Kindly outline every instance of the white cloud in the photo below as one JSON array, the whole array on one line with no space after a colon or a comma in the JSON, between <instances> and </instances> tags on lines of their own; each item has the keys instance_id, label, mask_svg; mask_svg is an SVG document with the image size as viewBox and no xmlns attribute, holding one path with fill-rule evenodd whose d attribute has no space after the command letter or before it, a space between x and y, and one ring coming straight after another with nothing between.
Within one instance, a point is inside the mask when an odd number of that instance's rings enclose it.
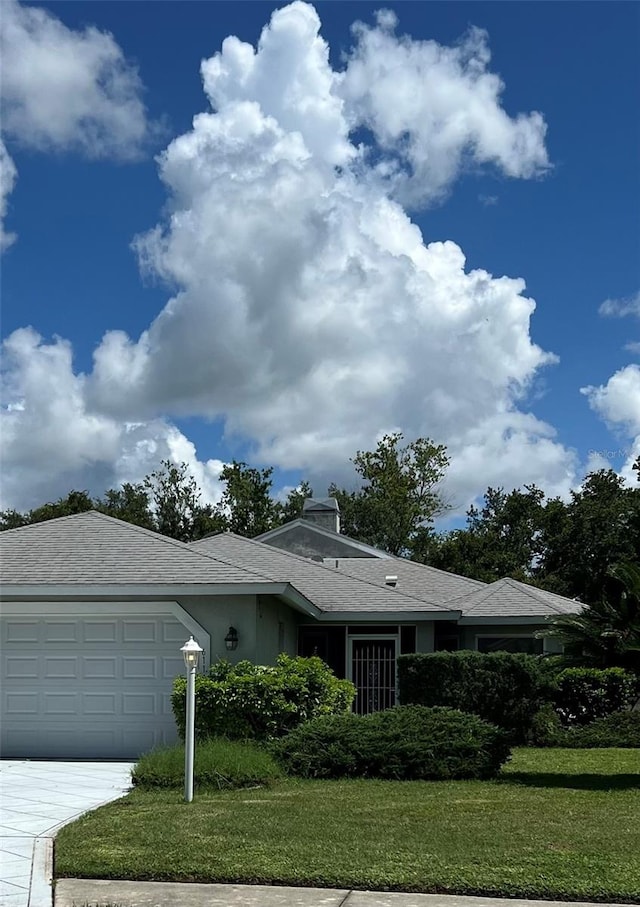
<instances>
[{"instance_id":1,"label":"white cloud","mask_svg":"<svg viewBox=\"0 0 640 907\"><path fill-rule=\"evenodd\" d=\"M70 29L45 9L29 5L22 6L13 0L3 0L0 27L3 67L1 91L3 104L3 131L23 145L45 151L76 149L93 158L111 157L128 158L137 155L148 134L148 124L141 96L142 86L136 70L125 58L121 49L110 34L90 26L81 31Z\"/></svg>"},{"instance_id":2,"label":"white cloud","mask_svg":"<svg viewBox=\"0 0 640 907\"><path fill-rule=\"evenodd\" d=\"M0 253L8 248L15 240L15 234L5 230L4 223L8 207L8 199L14 187L17 176L17 171L13 161L8 153L4 143L0 138Z\"/></svg>"},{"instance_id":3,"label":"white cloud","mask_svg":"<svg viewBox=\"0 0 640 907\"><path fill-rule=\"evenodd\" d=\"M120 331L107 333L96 351L92 374L74 377L68 353L64 376L81 400L73 420L84 439L59 456L58 473L70 457L108 463L112 474L125 476L124 461L149 464L156 425L167 449L172 436L167 416L198 415L224 419L226 433L248 440L258 462L304 471L319 490L324 479L346 479L347 460L358 449L369 449L381 433L400 426L408 438L424 434L448 445L455 463L448 493L462 506L490 482L511 487L530 480L554 491L567 488L575 465L573 454L555 440L553 429L526 412L526 399L541 368L556 360L532 341L529 330L534 307L522 280L466 269L463 251L453 242L424 244L421 233L394 196L399 188L413 198L434 199L453 183L469 152L476 162L494 162L510 176L532 176L547 164L540 115L511 120L499 107L500 81L489 73L485 36L475 32L453 49L395 38L388 14L375 29L360 28L345 74L332 72L314 8L299 1L273 14L256 50L232 37L201 69L213 111L195 116L192 130L173 141L160 158L160 174L170 196L169 218L135 241L142 268L181 288L137 341ZM392 126L382 117L382 98L406 120L410 91L425 95L430 128L394 142ZM368 152L350 144L351 129L374 125L381 153L410 164L414 175L380 179L380 161L370 167ZM35 400L7 416L14 419L14 464L39 422L28 410L39 406ZM384 77L384 60L398 67L397 86ZM42 374L44 398L57 393ZM70 414L61 411L58 425L65 425Z\"/></svg>"},{"instance_id":4,"label":"white cloud","mask_svg":"<svg viewBox=\"0 0 640 907\"><path fill-rule=\"evenodd\" d=\"M640 366L633 364L620 369L612 376L605 385L583 387L580 392L588 397L591 406L610 426L618 426L626 430L628 435L636 434L640 435Z\"/></svg>"},{"instance_id":5,"label":"white cloud","mask_svg":"<svg viewBox=\"0 0 640 907\"><path fill-rule=\"evenodd\" d=\"M630 444L624 449L620 449L619 453L625 455L625 461L620 473L631 485L637 481L637 474L632 471L632 465L640 454L640 366L632 364L619 369L604 385L583 387L581 391L588 399L591 407L618 436L628 440Z\"/></svg>"},{"instance_id":6,"label":"white cloud","mask_svg":"<svg viewBox=\"0 0 640 907\"><path fill-rule=\"evenodd\" d=\"M473 26L454 47L443 46L434 41L415 41L406 36L396 36L396 15L385 10L373 28L358 22L354 28L355 44L339 91L346 102L351 125L368 127L377 141L376 157L381 157L376 167L377 174L385 179L404 202L415 205L440 198L448 189L467 162L475 165L494 164L508 177L529 178L545 172L550 167L545 145L546 124L540 113L519 114L512 119L500 105L504 84L498 75L489 71L490 55L487 32Z\"/></svg>"},{"instance_id":7,"label":"white cloud","mask_svg":"<svg viewBox=\"0 0 640 907\"><path fill-rule=\"evenodd\" d=\"M20 146L47 152L76 151L91 158L133 159L139 156L144 145L157 128L148 122L142 97L143 87L136 69L127 60L112 36L93 27L79 31L68 28L50 12L35 6L21 5L14 0L3 0L0 18L0 49L2 56L2 77L0 81L0 99L2 103L2 126L5 136ZM4 230L3 224L7 211L7 199L13 188L17 175L16 168L4 145L0 140L0 252L15 240L15 235Z\"/></svg>"},{"instance_id":8,"label":"white cloud","mask_svg":"<svg viewBox=\"0 0 640 907\"><path fill-rule=\"evenodd\" d=\"M85 489L100 496L107 487L117 487L124 482L137 482L167 459L177 463L186 462L203 491L203 500L217 501L221 493L219 475L223 465L220 461L199 462L193 444L174 426L160 418L141 423L126 423L92 411L87 405L85 397L86 380L83 374L73 374L71 344L59 338L48 344L30 327L14 331L3 343L3 385L0 415L0 458L3 468L0 508L26 509L66 494L71 488Z\"/></svg>"},{"instance_id":9,"label":"white cloud","mask_svg":"<svg viewBox=\"0 0 640 907\"><path fill-rule=\"evenodd\" d=\"M617 452L625 458L620 473L631 486L638 481L638 476L632 469L632 465L640 454L640 365L631 364L619 369L604 385L583 387L580 392L588 398L591 407L618 436L629 441L629 446ZM628 297L605 300L599 308L599 314L613 317L640 316L640 291ZM623 347L633 354L640 354L640 343L630 341Z\"/></svg>"},{"instance_id":10,"label":"white cloud","mask_svg":"<svg viewBox=\"0 0 640 907\"><path fill-rule=\"evenodd\" d=\"M630 315L634 315L640 317L640 290L638 292L629 297L616 299L607 299L599 307L599 314L605 316L624 317Z\"/></svg>"}]
</instances>

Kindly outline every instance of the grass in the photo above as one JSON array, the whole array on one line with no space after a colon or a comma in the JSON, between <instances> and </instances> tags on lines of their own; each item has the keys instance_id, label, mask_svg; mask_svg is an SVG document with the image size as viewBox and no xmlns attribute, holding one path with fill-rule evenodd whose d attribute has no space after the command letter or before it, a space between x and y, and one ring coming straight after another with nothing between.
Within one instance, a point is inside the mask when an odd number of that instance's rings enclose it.
<instances>
[{"instance_id":1,"label":"grass","mask_svg":"<svg viewBox=\"0 0 640 907\"><path fill-rule=\"evenodd\" d=\"M270 784L281 777L283 773L277 762L263 747L250 743L214 738L198 744L195 749L194 772L194 785L201 787L213 787L219 789L245 787ZM141 757L132 773L133 785L143 788L183 788L185 756L183 744L169 747L159 748Z\"/></svg>"},{"instance_id":2,"label":"grass","mask_svg":"<svg viewBox=\"0 0 640 907\"><path fill-rule=\"evenodd\" d=\"M520 749L497 781L405 782L366 780L332 781L285 781L267 790L202 790L191 805L183 803L179 792L134 790L130 796L97 810L62 830L56 840L56 875L78 877L283 884L640 903L640 750L548 750Z\"/></svg>"}]
</instances>

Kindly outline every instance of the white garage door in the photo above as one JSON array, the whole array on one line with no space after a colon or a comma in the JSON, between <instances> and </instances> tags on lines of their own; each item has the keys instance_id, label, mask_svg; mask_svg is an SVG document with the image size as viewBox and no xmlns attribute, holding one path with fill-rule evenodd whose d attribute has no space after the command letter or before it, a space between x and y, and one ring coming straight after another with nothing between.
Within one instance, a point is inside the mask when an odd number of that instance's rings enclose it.
<instances>
[{"instance_id":1,"label":"white garage door","mask_svg":"<svg viewBox=\"0 0 640 907\"><path fill-rule=\"evenodd\" d=\"M2 618L2 720L0 728L0 752L3 757L78 758L133 758L157 745L175 741L177 736L170 700L173 678L185 670L180 648L191 633L174 615L136 614L107 614L89 618L60 614L56 617L6 616Z\"/></svg>"}]
</instances>

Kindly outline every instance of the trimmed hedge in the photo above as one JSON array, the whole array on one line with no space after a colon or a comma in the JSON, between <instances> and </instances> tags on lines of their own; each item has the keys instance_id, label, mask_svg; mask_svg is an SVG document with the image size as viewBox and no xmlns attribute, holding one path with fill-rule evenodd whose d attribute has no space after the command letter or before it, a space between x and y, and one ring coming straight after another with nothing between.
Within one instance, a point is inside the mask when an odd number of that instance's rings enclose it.
<instances>
[{"instance_id":1,"label":"trimmed hedge","mask_svg":"<svg viewBox=\"0 0 640 907\"><path fill-rule=\"evenodd\" d=\"M486 779L495 777L509 757L510 751L505 732L476 716L453 709L418 706L398 706L388 710L364 716L349 714L321 718L305 723L274 744L273 751L288 773L308 778L373 777L399 780Z\"/></svg>"},{"instance_id":2,"label":"trimmed hedge","mask_svg":"<svg viewBox=\"0 0 640 907\"><path fill-rule=\"evenodd\" d=\"M355 688L351 682L336 678L330 668L318 657L300 658L281 654L278 658L275 666L260 666L244 660L235 665L223 662L213 665L207 675L196 676L195 691L196 698L195 729L198 740L220 735L235 740L266 740L283 735L303 722L322 715L330 715L350 710L355 694ZM172 705L180 736L184 738L185 720L186 677L179 677L174 681Z\"/></svg>"},{"instance_id":3,"label":"trimmed hedge","mask_svg":"<svg viewBox=\"0 0 640 907\"><path fill-rule=\"evenodd\" d=\"M620 668L597 669L593 668L567 668L556 677L555 707L564 727L584 726L618 711L631 708L638 696L638 681L636 677Z\"/></svg>"},{"instance_id":4,"label":"trimmed hedge","mask_svg":"<svg viewBox=\"0 0 640 907\"><path fill-rule=\"evenodd\" d=\"M585 726L564 731L559 745L572 748L605 748L609 747L630 748L640 748L640 710L617 712L597 720Z\"/></svg>"},{"instance_id":5,"label":"trimmed hedge","mask_svg":"<svg viewBox=\"0 0 640 907\"><path fill-rule=\"evenodd\" d=\"M552 684L549 665L537 656L499 652L488 654L466 651L399 656L398 663L399 697L403 705L414 704L449 707L472 713L506 730L512 742L523 743L531 731L533 719L544 702L549 698Z\"/></svg>"}]
</instances>

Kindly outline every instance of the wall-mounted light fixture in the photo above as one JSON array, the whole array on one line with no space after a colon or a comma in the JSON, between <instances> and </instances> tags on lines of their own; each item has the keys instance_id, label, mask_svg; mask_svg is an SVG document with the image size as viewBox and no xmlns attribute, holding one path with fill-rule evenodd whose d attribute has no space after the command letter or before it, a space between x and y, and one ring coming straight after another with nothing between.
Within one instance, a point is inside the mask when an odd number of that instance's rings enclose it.
<instances>
[{"instance_id":1,"label":"wall-mounted light fixture","mask_svg":"<svg viewBox=\"0 0 640 907\"><path fill-rule=\"evenodd\" d=\"M224 639L225 645L227 650L232 651L236 649L238 645L238 633L236 629L232 626L230 626L227 634Z\"/></svg>"}]
</instances>

